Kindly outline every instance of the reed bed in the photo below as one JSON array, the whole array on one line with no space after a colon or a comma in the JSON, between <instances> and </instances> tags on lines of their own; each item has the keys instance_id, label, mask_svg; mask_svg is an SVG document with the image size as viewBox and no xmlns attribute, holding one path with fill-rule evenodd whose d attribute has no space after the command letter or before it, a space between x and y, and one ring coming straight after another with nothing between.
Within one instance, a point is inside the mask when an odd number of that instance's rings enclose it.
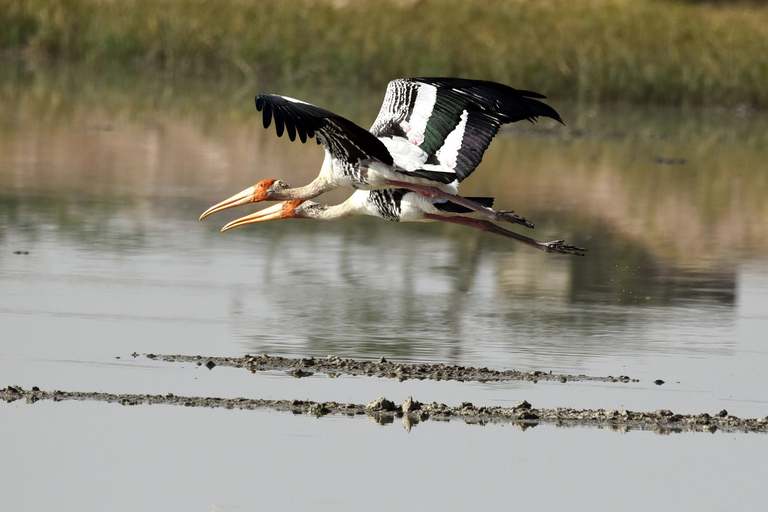
<instances>
[{"instance_id":1,"label":"reed bed","mask_svg":"<svg viewBox=\"0 0 768 512\"><path fill-rule=\"evenodd\" d=\"M238 77L323 86L381 86L393 77L427 75L467 76L489 79L546 92L550 96L591 101L622 100L679 104L751 105L760 108L768 107L768 8L764 3L717 2L706 3L653 0L554 0L533 2L502 0L339 1L305 0L259 1L233 0L0 0L0 51L29 60L78 62L98 69L115 65L132 71L170 73L183 76Z\"/></svg>"}]
</instances>

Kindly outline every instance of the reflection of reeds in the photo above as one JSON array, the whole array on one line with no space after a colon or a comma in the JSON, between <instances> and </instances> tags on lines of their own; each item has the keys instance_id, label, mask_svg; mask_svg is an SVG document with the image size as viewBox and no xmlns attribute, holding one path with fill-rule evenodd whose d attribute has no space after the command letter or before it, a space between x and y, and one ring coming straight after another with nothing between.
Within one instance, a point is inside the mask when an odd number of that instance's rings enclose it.
<instances>
[{"instance_id":1,"label":"reflection of reeds","mask_svg":"<svg viewBox=\"0 0 768 512\"><path fill-rule=\"evenodd\" d=\"M516 124L504 129L490 147L480 168L461 186L465 195L495 195L499 208L511 208L537 222L537 238L562 237L591 248L589 234L607 229L620 235L624 243L635 243L659 257L680 263L722 260L740 250L763 255L768 249L768 122L764 116L714 109L637 108L616 106L601 109L551 101L565 118L568 128L550 121ZM273 131L264 130L247 91L241 105L208 104L206 83L188 84L165 97L162 86L139 82L124 89L113 87L97 88L94 81L23 75L7 82L0 103L0 188L24 193L135 198L187 197L199 200L200 211L184 213L195 218L206 207L263 178L276 177L298 185L310 181L318 171L323 153L314 143L303 145L276 138ZM361 112L350 106L340 112L363 124L370 123L381 100L380 90L372 95L342 94L353 105L365 105ZM303 98L324 105L333 100L311 92ZM321 197L328 203L342 201L348 190Z\"/></svg>"},{"instance_id":2,"label":"reflection of reeds","mask_svg":"<svg viewBox=\"0 0 768 512\"><path fill-rule=\"evenodd\" d=\"M705 147L707 141L695 138L659 143L632 136L617 140L612 139L556 141L508 140L489 151L485 169L515 169L508 172L487 172L473 177L466 193L483 194L493 191L505 207L512 207L521 212L554 211L569 218L572 228L582 233L606 229L614 230L637 241L658 256L679 261L721 260L746 249L761 253L768 249L768 169L765 149L718 145ZM686 161L680 165L659 163L655 158L662 151Z\"/></svg>"},{"instance_id":3,"label":"reflection of reeds","mask_svg":"<svg viewBox=\"0 0 768 512\"><path fill-rule=\"evenodd\" d=\"M672 1L614 0L529 2L497 0L470 2L463 0L377 1L284 0L279 2L247 2L239 0L124 0L0 0L0 49L36 56L82 62L98 67L128 66L185 74L223 76L318 85L369 84L380 86L393 77L423 75L459 75L486 78L546 92L552 96L599 100L620 98L666 102L768 105L768 9L749 2L725 5L698 4Z\"/></svg>"}]
</instances>

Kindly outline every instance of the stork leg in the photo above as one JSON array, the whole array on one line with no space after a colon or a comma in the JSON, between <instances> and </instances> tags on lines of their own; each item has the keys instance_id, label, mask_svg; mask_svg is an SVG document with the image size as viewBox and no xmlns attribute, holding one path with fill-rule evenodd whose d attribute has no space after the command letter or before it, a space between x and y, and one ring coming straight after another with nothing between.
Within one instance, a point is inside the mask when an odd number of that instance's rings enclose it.
<instances>
[{"instance_id":1,"label":"stork leg","mask_svg":"<svg viewBox=\"0 0 768 512\"><path fill-rule=\"evenodd\" d=\"M523 217L516 214L511 210L494 210L462 196L449 193L438 188L417 184L392 180L388 180L389 183L399 188L403 188L423 195L427 197L444 199L453 203L463 206L497 221L514 223L533 228L534 224Z\"/></svg>"},{"instance_id":2,"label":"stork leg","mask_svg":"<svg viewBox=\"0 0 768 512\"><path fill-rule=\"evenodd\" d=\"M540 242L520 234L502 228L491 222L486 220L460 216L442 216L426 213L425 217L432 220L454 223L467 226L484 231L500 235L509 238L545 252L552 253L570 254L583 256L586 249L576 246L564 244L564 240L557 240L549 242Z\"/></svg>"}]
</instances>

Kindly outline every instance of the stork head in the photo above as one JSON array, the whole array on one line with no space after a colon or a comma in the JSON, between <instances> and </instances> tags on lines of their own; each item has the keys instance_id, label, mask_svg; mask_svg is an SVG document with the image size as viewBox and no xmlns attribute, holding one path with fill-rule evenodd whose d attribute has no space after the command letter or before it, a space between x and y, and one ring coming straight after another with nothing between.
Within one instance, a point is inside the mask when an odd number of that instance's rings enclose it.
<instances>
[{"instance_id":1,"label":"stork head","mask_svg":"<svg viewBox=\"0 0 768 512\"><path fill-rule=\"evenodd\" d=\"M250 187L215 205L207 210L200 216L200 220L214 213L230 208L255 202L286 199L280 194L285 190L291 188L288 184L282 181L273 179L266 179Z\"/></svg>"},{"instance_id":2,"label":"stork head","mask_svg":"<svg viewBox=\"0 0 768 512\"><path fill-rule=\"evenodd\" d=\"M311 210L316 203L310 202L305 206L303 200L289 200L274 205L270 207L240 218L229 223L222 228L222 232L244 225L282 219L295 218L310 218L307 214L308 209Z\"/></svg>"}]
</instances>

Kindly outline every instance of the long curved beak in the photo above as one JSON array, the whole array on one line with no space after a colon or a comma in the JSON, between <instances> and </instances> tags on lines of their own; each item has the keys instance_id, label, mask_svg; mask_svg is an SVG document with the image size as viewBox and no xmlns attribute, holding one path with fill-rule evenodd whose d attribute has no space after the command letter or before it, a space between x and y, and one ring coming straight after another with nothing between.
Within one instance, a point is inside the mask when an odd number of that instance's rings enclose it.
<instances>
[{"instance_id":1,"label":"long curved beak","mask_svg":"<svg viewBox=\"0 0 768 512\"><path fill-rule=\"evenodd\" d=\"M256 189L254 185L217 204L208 209L200 216L199 220L202 220L206 217L214 213L238 206L248 204L254 202L254 196Z\"/></svg>"},{"instance_id":2,"label":"long curved beak","mask_svg":"<svg viewBox=\"0 0 768 512\"><path fill-rule=\"evenodd\" d=\"M225 225L220 231L223 232L241 226L249 224L277 220L294 217L294 211L296 206L303 201L285 201L235 220Z\"/></svg>"}]
</instances>

